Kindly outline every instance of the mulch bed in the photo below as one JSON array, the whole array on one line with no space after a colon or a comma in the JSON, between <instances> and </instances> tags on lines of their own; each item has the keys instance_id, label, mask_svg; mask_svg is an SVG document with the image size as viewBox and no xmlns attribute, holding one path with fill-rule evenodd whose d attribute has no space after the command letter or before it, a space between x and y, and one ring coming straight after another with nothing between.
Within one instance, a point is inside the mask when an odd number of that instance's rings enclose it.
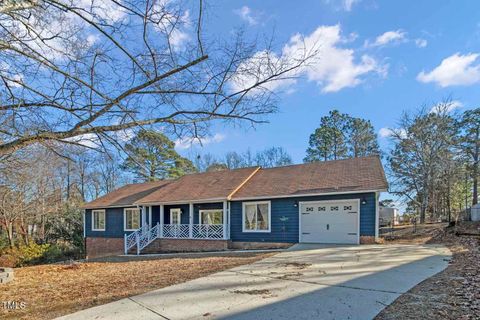
<instances>
[{"instance_id":1,"label":"mulch bed","mask_svg":"<svg viewBox=\"0 0 480 320\"><path fill-rule=\"evenodd\" d=\"M384 309L375 319L379 320L402 319L453 319L457 320L474 319L480 319L480 236L480 223L465 222L454 227L437 229L419 237L412 236L413 243L417 243L420 238L426 243L447 245L453 254L453 258L445 270L422 282L400 297L392 304ZM404 239L395 239L397 243L408 243L408 237ZM466 236L461 234L471 234Z\"/></svg>"},{"instance_id":2,"label":"mulch bed","mask_svg":"<svg viewBox=\"0 0 480 320\"><path fill-rule=\"evenodd\" d=\"M146 292L197 278L237 266L250 263L272 255L271 253L252 253L236 256L222 257L216 256L196 258L178 258L151 260L123 262L94 262L78 263L67 265L42 265L15 269L15 280L0 287L0 319L50 319L73 312ZM6 301L25 302L25 309L7 310L3 304Z\"/></svg>"}]
</instances>

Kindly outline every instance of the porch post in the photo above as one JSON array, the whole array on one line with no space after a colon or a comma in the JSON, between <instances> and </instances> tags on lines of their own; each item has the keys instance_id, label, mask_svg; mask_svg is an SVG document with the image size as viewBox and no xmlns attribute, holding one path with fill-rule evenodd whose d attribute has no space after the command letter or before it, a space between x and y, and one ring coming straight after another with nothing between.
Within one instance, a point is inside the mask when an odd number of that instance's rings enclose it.
<instances>
[{"instance_id":1,"label":"porch post","mask_svg":"<svg viewBox=\"0 0 480 320\"><path fill-rule=\"evenodd\" d=\"M152 228L152 206L147 207L149 208L149 212L148 219L149 229Z\"/></svg>"},{"instance_id":2,"label":"porch post","mask_svg":"<svg viewBox=\"0 0 480 320\"><path fill-rule=\"evenodd\" d=\"M127 245L127 234L124 234L124 254L126 255L128 254Z\"/></svg>"},{"instance_id":3,"label":"porch post","mask_svg":"<svg viewBox=\"0 0 480 320\"><path fill-rule=\"evenodd\" d=\"M163 238L163 233L164 217L164 206L162 203L160 206L160 220L159 218L160 228L159 237L162 238Z\"/></svg>"},{"instance_id":4,"label":"porch post","mask_svg":"<svg viewBox=\"0 0 480 320\"><path fill-rule=\"evenodd\" d=\"M146 208L147 208L146 206L142 206L141 209L141 222L140 224L142 229L146 224Z\"/></svg>"},{"instance_id":5,"label":"porch post","mask_svg":"<svg viewBox=\"0 0 480 320\"><path fill-rule=\"evenodd\" d=\"M193 238L193 224L194 208L193 203L189 203L189 238Z\"/></svg>"},{"instance_id":6,"label":"porch post","mask_svg":"<svg viewBox=\"0 0 480 320\"><path fill-rule=\"evenodd\" d=\"M227 227L228 223L227 218L228 218L227 207L227 201L223 201L223 239L227 239Z\"/></svg>"}]
</instances>

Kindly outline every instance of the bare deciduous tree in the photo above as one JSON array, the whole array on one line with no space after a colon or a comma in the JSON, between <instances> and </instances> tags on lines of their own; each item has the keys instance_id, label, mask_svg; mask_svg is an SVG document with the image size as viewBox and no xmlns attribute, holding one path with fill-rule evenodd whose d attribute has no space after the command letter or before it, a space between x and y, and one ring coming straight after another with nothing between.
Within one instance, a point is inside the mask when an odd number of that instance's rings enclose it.
<instances>
[{"instance_id":1,"label":"bare deciduous tree","mask_svg":"<svg viewBox=\"0 0 480 320\"><path fill-rule=\"evenodd\" d=\"M211 38L203 29L204 6L202 2L183 4L178 1L142 0L81 0L19 0L0 2L0 155L6 155L32 144L41 143L51 148L61 143L88 145L82 141L87 139L95 142L95 149L103 147L105 143L118 144L118 132L142 126L156 125L177 135L203 136L206 132L206 125L211 120L245 120L255 123L265 121L265 115L275 111L275 96L271 90L274 83L294 77L297 71L317 55L318 48L304 48L288 55L277 55L269 44L263 47L246 41L242 31L238 31L229 42Z\"/></svg>"}]
</instances>

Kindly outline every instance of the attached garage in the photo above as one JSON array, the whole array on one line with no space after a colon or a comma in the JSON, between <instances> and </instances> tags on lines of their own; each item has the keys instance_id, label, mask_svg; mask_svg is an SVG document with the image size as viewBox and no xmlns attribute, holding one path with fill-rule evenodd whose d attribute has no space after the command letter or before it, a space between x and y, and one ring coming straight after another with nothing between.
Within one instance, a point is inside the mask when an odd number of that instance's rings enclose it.
<instances>
[{"instance_id":1,"label":"attached garage","mask_svg":"<svg viewBox=\"0 0 480 320\"><path fill-rule=\"evenodd\" d=\"M299 206L300 222L299 242L310 243L345 244L358 244L360 240L359 221L360 214L359 209L360 200L343 200L329 201L301 202Z\"/></svg>"}]
</instances>

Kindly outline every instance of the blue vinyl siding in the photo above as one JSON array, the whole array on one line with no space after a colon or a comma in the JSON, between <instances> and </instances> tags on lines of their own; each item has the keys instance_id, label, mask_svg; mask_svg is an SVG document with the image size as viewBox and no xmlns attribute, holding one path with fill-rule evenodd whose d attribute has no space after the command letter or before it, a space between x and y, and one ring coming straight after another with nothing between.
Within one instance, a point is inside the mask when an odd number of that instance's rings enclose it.
<instances>
[{"instance_id":1,"label":"blue vinyl siding","mask_svg":"<svg viewBox=\"0 0 480 320\"><path fill-rule=\"evenodd\" d=\"M181 220L182 224L188 224L189 216L189 204L182 204L180 205L168 205L164 206L164 223L166 224L170 223L170 209L174 208L178 208L182 209ZM199 210L206 209L223 209L223 202L215 203L194 204L194 224L199 224ZM160 222L160 206L152 206L152 226L153 226Z\"/></svg>"},{"instance_id":2,"label":"blue vinyl siding","mask_svg":"<svg viewBox=\"0 0 480 320\"><path fill-rule=\"evenodd\" d=\"M124 234L128 234L132 231L124 231L124 208L107 208L105 210L106 218L105 231L92 231L92 218L91 209L87 209L85 214L86 224L86 237L98 237L115 238L124 237Z\"/></svg>"},{"instance_id":3,"label":"blue vinyl siding","mask_svg":"<svg viewBox=\"0 0 480 320\"><path fill-rule=\"evenodd\" d=\"M177 205L165 205L164 208L164 224L170 224L170 209L175 209L180 208L182 213L181 214L181 224L189 224L189 205L187 204L181 204Z\"/></svg>"},{"instance_id":4,"label":"blue vinyl siding","mask_svg":"<svg viewBox=\"0 0 480 320\"><path fill-rule=\"evenodd\" d=\"M298 242L299 236L299 208L294 206L295 202L308 201L334 200L347 199L365 199L367 203L364 205L360 205L360 236L375 236L375 193L362 193L361 194L337 195L271 199L271 232L268 233L242 232L242 201L232 201L230 204L231 231L230 236L233 241L283 242ZM106 210L106 231L92 231L91 224L91 209L86 210L86 237L98 237L119 238L130 233L123 230L123 208L110 208ZM164 208L164 224L170 223L170 208L182 208L181 221L182 224L189 224L189 204L182 204L180 205L166 205ZM200 209L223 209L223 202L216 203L194 204L194 224L199 224L198 215ZM160 210L159 206L152 206L152 226L160 221ZM289 221L281 222L280 217L286 217Z\"/></svg>"},{"instance_id":5,"label":"blue vinyl siding","mask_svg":"<svg viewBox=\"0 0 480 320\"><path fill-rule=\"evenodd\" d=\"M365 199L367 203L364 205L360 204L360 236L375 236L375 193L365 193L363 194L337 195L307 197L289 198L271 199L271 232L267 233L263 232L242 232L242 201L235 201L231 202L231 231L230 236L232 241L276 242L298 242L299 236L299 206L295 207L295 202L312 201L350 199ZM286 222L280 221L282 217L288 218Z\"/></svg>"},{"instance_id":6,"label":"blue vinyl siding","mask_svg":"<svg viewBox=\"0 0 480 320\"><path fill-rule=\"evenodd\" d=\"M152 223L151 225L153 226L160 222L160 206L152 206Z\"/></svg>"}]
</instances>

